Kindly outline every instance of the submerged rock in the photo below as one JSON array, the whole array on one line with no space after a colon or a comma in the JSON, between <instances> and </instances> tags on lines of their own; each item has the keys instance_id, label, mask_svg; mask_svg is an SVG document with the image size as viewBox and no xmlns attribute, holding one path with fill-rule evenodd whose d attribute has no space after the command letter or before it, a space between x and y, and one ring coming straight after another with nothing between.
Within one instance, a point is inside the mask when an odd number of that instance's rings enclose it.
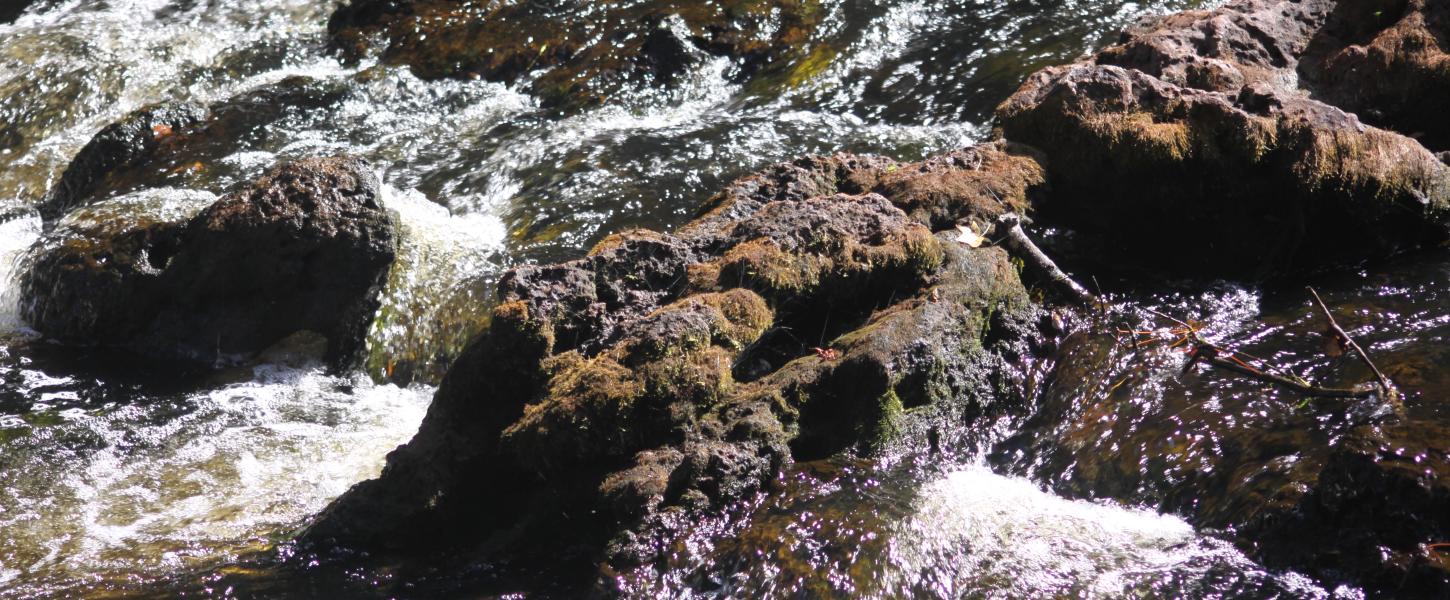
<instances>
[{"instance_id":1,"label":"submerged rock","mask_svg":"<svg viewBox=\"0 0 1450 600\"><path fill-rule=\"evenodd\" d=\"M790 55L802 55L812 33L824 18L826 8L816 0L729 0L714 2L669 2L585 1L470 4L456 0L354 0L335 11L327 26L334 46L351 56L358 56L378 39L383 40L382 59L388 63L409 65L420 78L477 77L511 84L538 70L541 74L530 83L532 91L551 103L593 103L623 90L625 85L668 84L683 76L688 68L711 56L734 58L743 76Z\"/></svg>"},{"instance_id":2,"label":"submerged rock","mask_svg":"<svg viewBox=\"0 0 1450 600\"><path fill-rule=\"evenodd\" d=\"M313 542L410 553L469 546L485 557L544 565L585 580L595 569L629 569L656 562L669 539L691 520L721 514L768 485L786 462L846 451L875 455L895 449L950 451L970 444L975 433L961 426L978 416L1016 409L1018 370L1036 313L1005 251L969 247L932 232L926 223L947 218L980 219L1026 203L1026 193L1042 184L1034 159L997 144L963 150L951 159L909 165L845 155L786 163L738 181L713 200L707 213L673 235L634 230L608 238L582 259L555 265L518 267L503 278L490 328L474 341L448 372L416 438L390 455L382 477L357 486L322 513L305 534ZM897 196L881 196L871 189L905 190Z\"/></svg>"},{"instance_id":3,"label":"submerged rock","mask_svg":"<svg viewBox=\"0 0 1450 600\"><path fill-rule=\"evenodd\" d=\"M1245 525L1241 536L1269 566L1312 569L1333 579L1359 580L1372 590L1404 597L1450 597L1450 552L1443 542L1450 538L1450 455L1447 451L1450 429L1442 425L1420 421L1359 428L1336 445L1308 491L1291 490Z\"/></svg>"},{"instance_id":4,"label":"submerged rock","mask_svg":"<svg viewBox=\"0 0 1450 600\"><path fill-rule=\"evenodd\" d=\"M132 207L100 205L71 214L31 250L31 264L21 277L21 316L37 330L61 342L123 347L157 358L207 363L254 354L298 331L309 330L328 336L328 359L335 364L355 359L366 327L376 310L378 292L395 252L395 218L379 205L377 179L366 162L354 157L304 159L274 168L249 185L201 209L193 216L147 214Z\"/></svg>"},{"instance_id":5,"label":"submerged rock","mask_svg":"<svg viewBox=\"0 0 1450 600\"><path fill-rule=\"evenodd\" d=\"M1450 168L1411 137L1362 124L1355 116L1297 87L1295 68L1335 6L1330 0L1243 0L1212 11L1192 11L1152 21L1125 34L1123 42L1081 63L1046 69L1034 75L998 109L999 129L1006 138L1042 149L1052 166L1053 198L1041 204L1042 215L1100 242L1111 260L1181 273L1261 277L1300 269L1372 259L1450 239Z\"/></svg>"}]
</instances>

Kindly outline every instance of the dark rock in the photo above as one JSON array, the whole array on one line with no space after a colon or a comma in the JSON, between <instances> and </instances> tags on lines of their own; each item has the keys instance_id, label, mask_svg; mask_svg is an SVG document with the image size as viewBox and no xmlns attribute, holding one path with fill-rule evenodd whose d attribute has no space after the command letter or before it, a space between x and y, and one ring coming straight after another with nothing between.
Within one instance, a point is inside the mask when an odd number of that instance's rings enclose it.
<instances>
[{"instance_id":1,"label":"dark rock","mask_svg":"<svg viewBox=\"0 0 1450 600\"><path fill-rule=\"evenodd\" d=\"M1309 97L1295 86L1295 66L1332 7L1328 1L1244 0L1213 11L1190 12L1158 20L1126 35L1123 42L1080 64L1044 69L997 109L1001 133L1009 139L1039 147L1048 157L1054 194L1039 206L1044 217L1099 240L1108 261L1185 274L1255 277L1383 257L1450 238L1450 169L1412 138L1362 124L1354 115Z\"/></svg>"},{"instance_id":2,"label":"dark rock","mask_svg":"<svg viewBox=\"0 0 1450 600\"><path fill-rule=\"evenodd\" d=\"M0 24L7 24L14 21L32 5L37 4L37 0L10 0L0 5ZM42 6L47 2L41 2Z\"/></svg>"},{"instance_id":3,"label":"dark rock","mask_svg":"<svg viewBox=\"0 0 1450 600\"><path fill-rule=\"evenodd\" d=\"M670 84L706 56L727 56L737 60L743 76L788 56L803 55L814 28L823 20L825 9L817 0L734 0L706 3L658 3L581 1L502 3L478 6L452 0L355 0L334 12L328 26L333 45L346 55L357 57L378 39L386 41L381 53L385 62L408 65L420 78L473 77L511 83L538 69L544 73L530 83L533 91L549 102L568 104L592 103L639 84Z\"/></svg>"},{"instance_id":4,"label":"dark rock","mask_svg":"<svg viewBox=\"0 0 1450 600\"><path fill-rule=\"evenodd\" d=\"M1450 455L1445 451L1450 429L1424 421L1357 429L1336 446L1307 492L1284 494L1289 499L1260 513L1244 526L1240 536L1268 566L1309 569L1331 580L1353 580L1386 597L1444 597L1450 594L1450 555L1439 544L1450 538Z\"/></svg>"},{"instance_id":5,"label":"dark rock","mask_svg":"<svg viewBox=\"0 0 1450 600\"><path fill-rule=\"evenodd\" d=\"M223 187L234 182L217 163L223 158L249 147L258 147L266 127L289 115L330 105L342 96L339 88L298 75L206 106L189 103L168 103L143 107L101 130L75 157L38 207L46 222L54 221L75 208L136 190L171 185L185 185L189 187Z\"/></svg>"},{"instance_id":6,"label":"dark rock","mask_svg":"<svg viewBox=\"0 0 1450 600\"><path fill-rule=\"evenodd\" d=\"M764 488L789 461L841 451L876 454L909 448L962 447L972 442L960 423L980 415L1013 409L1015 365L1031 332L1035 312L1004 251L970 248L934 235L922 221L987 218L1007 206L1024 206L1034 170L990 144L925 164L907 165L846 155L781 164L732 184L699 219L672 235L633 230L607 239L582 259L558 265L519 267L503 278L491 327L476 340L447 374L416 438L390 455L382 478L360 484L323 512L304 535L309 542L412 553L463 547L490 561L504 559L587 580L598 570L649 568L681 527L696 519L725 512ZM889 197L868 192L877 186L902 191L901 204L922 209L916 221Z\"/></svg>"},{"instance_id":7,"label":"dark rock","mask_svg":"<svg viewBox=\"0 0 1450 600\"><path fill-rule=\"evenodd\" d=\"M187 102L144 106L102 130L83 147L67 167L57 184L51 190L39 206L39 212L46 221L56 220L76 207L86 204L115 186L107 181L116 173L134 169L149 158L176 133L198 123L206 117L205 108Z\"/></svg>"},{"instance_id":8,"label":"dark rock","mask_svg":"<svg viewBox=\"0 0 1450 600\"><path fill-rule=\"evenodd\" d=\"M294 332L308 330L328 336L328 359L336 364L353 359L377 305L378 292L395 253L395 219L378 204L378 181L364 160L343 157L306 159L275 168L250 185L220 199L191 218L153 218L123 209L108 213L103 205L75 213L32 250L32 264L22 277L22 315L35 329L62 342L126 347L152 357L206 363L232 357L253 355Z\"/></svg>"}]
</instances>

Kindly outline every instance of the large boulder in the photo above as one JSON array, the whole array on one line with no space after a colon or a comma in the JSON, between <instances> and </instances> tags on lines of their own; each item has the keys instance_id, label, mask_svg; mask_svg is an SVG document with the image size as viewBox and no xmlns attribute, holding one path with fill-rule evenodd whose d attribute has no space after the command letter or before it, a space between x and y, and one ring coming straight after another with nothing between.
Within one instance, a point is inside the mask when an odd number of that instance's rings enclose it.
<instances>
[{"instance_id":1,"label":"large boulder","mask_svg":"<svg viewBox=\"0 0 1450 600\"><path fill-rule=\"evenodd\" d=\"M337 364L355 358L367 325L377 308L377 295L395 254L395 217L379 204L379 184L368 163L353 157L304 159L274 168L255 181L188 216L187 211L149 212L127 201L75 210L31 250L30 265L21 277L21 314L35 329L61 342L124 347L152 357L206 363L253 355L293 333L308 330L328 337L328 358Z\"/></svg>"},{"instance_id":2,"label":"large boulder","mask_svg":"<svg viewBox=\"0 0 1450 600\"><path fill-rule=\"evenodd\" d=\"M502 279L491 325L450 368L416 437L392 453L381 477L358 485L323 512L304 535L309 542L404 552L471 550L485 560L523 563L522 577L559 576L586 585L595 574L656 565L670 539L693 519L723 513L764 488L791 460L818 458L842 451L873 455L908 449L949 451L975 442L960 423L1020 407L1019 364L1036 334L1037 314L1007 254L999 248L970 248L947 233L935 235L927 223L982 220L1026 202L1026 193L1041 186L1041 172L1031 157L997 143L961 151L956 158L904 165L881 159L843 156L802 159L738 181L712 200L704 215L672 235L635 230L607 238L584 258L562 264L518 267ZM881 196L875 190L903 190L898 196Z\"/></svg>"},{"instance_id":3,"label":"large boulder","mask_svg":"<svg viewBox=\"0 0 1450 600\"><path fill-rule=\"evenodd\" d=\"M735 59L742 77L783 58L802 55L816 26L824 20L826 9L818 0L729 0L713 2L639 2L619 1L511 2L473 6L457 0L354 0L335 11L327 26L334 46L349 56L358 56L381 38L381 58L388 63L409 65L420 78L477 77L514 84L536 70L542 72L529 86L548 103L589 104L639 84L669 84L684 75L688 68L713 55Z\"/></svg>"},{"instance_id":4,"label":"large boulder","mask_svg":"<svg viewBox=\"0 0 1450 600\"><path fill-rule=\"evenodd\" d=\"M1048 156L1054 195L1039 206L1044 216L1096 241L1108 264L1115 262L1187 274L1263 277L1301 269L1371 259L1450 239L1450 168L1412 137L1362 124L1357 117L1300 89L1295 69L1335 5L1329 0L1242 0L1211 11L1193 11L1154 20L1126 33L1122 42L1080 63L1038 71L997 110L1000 132L1009 139L1037 147Z\"/></svg>"}]
</instances>

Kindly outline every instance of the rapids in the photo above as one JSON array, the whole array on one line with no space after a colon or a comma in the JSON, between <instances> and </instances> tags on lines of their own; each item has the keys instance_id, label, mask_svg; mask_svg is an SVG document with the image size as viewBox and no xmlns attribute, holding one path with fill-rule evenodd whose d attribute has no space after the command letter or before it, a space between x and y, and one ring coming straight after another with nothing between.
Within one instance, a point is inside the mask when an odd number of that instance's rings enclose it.
<instances>
[{"instance_id":1,"label":"rapids","mask_svg":"<svg viewBox=\"0 0 1450 600\"><path fill-rule=\"evenodd\" d=\"M708 62L674 87L639 91L581 111L544 108L521 87L478 81L422 81L403 68L341 62L326 50L325 24L335 2L308 0L41 0L0 29L0 261L0 596L22 598L114 596L428 596L460 594L486 565L462 565L456 572L377 564L366 557L297 557L287 540L313 514L353 483L377 475L386 452L416 432L443 365L428 365L380 384L425 339L467 340L448 320L460 305L487 305L495 279L510 265L573 258L607 234L631 227L667 228L684 223L703 200L733 178L764 165L808 153L852 151L915 159L985 139L991 109L1030 72L1100 47L1137 16L1202 4L1193 0L833 0L810 57L789 76L738 84L726 59ZM176 211L256 175L277 160L335 153L359 154L375 163L409 239L391 275L362 372L329 374L305 356L280 349L261 363L211 372L175 372L112 353L50 346L17 318L14 276L41 230L30 209L94 132L137 107L164 100L220 101L298 75L330 91L315 105L286 107L232 147L218 149L164 187L131 193L137 206ZM797 466L748 518L701 524L663 574L625 586L644 594L693 597L815 596L826 594L995 598L1193 596L1358 597L1356 589L1322 590L1301 574L1272 572L1162 508L1152 484L1132 480L1134 505L1097 500L1099 489L1074 484L1071 452L1024 442L1024 435L1057 436L1031 421L1004 420L983 435L980 454L933 465L908 456L872 465L829 461ZM1178 383L1176 362L1160 355L1113 358L1113 377L1134 379L1120 390L1144 442L1186 435L1194 452L1212 453L1215 426L1307 427L1291 402L1275 395L1253 397L1208 375ZM1367 279L1348 277L1322 282L1328 298L1343 305L1368 292L1375 306L1350 306L1372 345L1424 374L1407 402L1411 410L1446 419L1418 398L1447 384L1433 375L1450 332L1450 300L1442 291L1450 260L1440 254ZM1313 312L1283 291L1227 287L1199 296L1150 296L1143 304L1194 316L1227 337L1314 373L1332 368L1287 348L1310 329ZM1060 391L1074 411L1090 410L1094 392Z\"/></svg>"}]
</instances>

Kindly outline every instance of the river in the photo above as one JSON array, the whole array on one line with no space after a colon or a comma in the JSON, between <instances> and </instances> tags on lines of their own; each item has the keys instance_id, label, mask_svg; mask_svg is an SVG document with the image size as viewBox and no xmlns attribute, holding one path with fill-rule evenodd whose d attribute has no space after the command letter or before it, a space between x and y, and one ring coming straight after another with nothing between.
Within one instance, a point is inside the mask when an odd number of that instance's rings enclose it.
<instances>
[{"instance_id":1,"label":"river","mask_svg":"<svg viewBox=\"0 0 1450 600\"><path fill-rule=\"evenodd\" d=\"M732 179L770 163L810 153L849 151L915 159L987 139L992 109L1029 73L1100 48L1137 17L1201 4L1191 0L832 0L812 43L823 49L799 76L742 83L728 76L729 60L707 61L677 84L578 109L546 108L520 84L419 79L403 67L343 62L327 50L326 24L335 3L313 0L40 0L12 24L0 25L0 208L13 217L0 225L0 594L6 598L390 596L465 596L479 566L413 576L358 558L300 564L287 541L308 518L357 481L376 476L388 451L413 436L430 400L437 364L384 384L394 361L431 336L455 336L444 315L464 298L484 306L499 275L511 265L574 258L605 235L631 227L669 228L684 223L701 202ZM169 99L217 103L298 76L323 93L256 120L255 129L158 186L127 193L139 210L181 210L220 195L280 160L340 152L361 155L375 164L409 238L368 341L369 361L359 372L329 373L305 355L278 350L259 363L202 372L178 371L112 352L55 346L18 319L15 275L42 229L29 212L94 132L140 106ZM641 594L668 597L1242 597L1360 597L1357 589L1321 589L1309 577L1262 568L1230 545L1176 517L1147 473L1110 485L1075 477L1076 453L1105 449L1035 444L1036 436L1072 436L1030 418L1002 420L983 432L980 454L929 464L911 456L866 463L842 459L799 465L742 521L703 524L662 574L625 586ZM1423 375L1407 385L1407 406L1430 419L1450 418L1422 398L1448 384L1437 374L1450 330L1450 258L1440 254L1317 282L1372 348ZM1122 421L1145 447L1178 434L1198 453L1226 452L1211 442L1219 428L1303 429L1320 420L1285 398L1207 375L1180 381L1165 352L1109 358L1111 379L1131 382L1107 394L1135 410ZM1216 335L1312 373L1331 368L1291 348L1314 328L1315 314L1298 291L1222 285L1205 292L1138 292L1133 301L1197 319ZM1102 393L1043 386L1077 413L1090 414Z\"/></svg>"}]
</instances>

